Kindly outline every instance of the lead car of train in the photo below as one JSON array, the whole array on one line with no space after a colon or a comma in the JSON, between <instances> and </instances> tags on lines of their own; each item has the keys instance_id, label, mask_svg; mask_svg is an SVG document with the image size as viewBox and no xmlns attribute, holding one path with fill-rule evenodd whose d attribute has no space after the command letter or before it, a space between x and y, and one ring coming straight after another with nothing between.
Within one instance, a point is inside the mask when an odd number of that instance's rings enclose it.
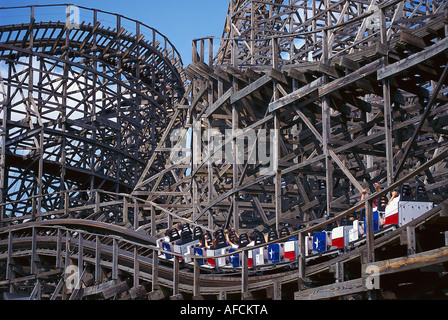
<instances>
[{"instance_id":1,"label":"lead car of train","mask_svg":"<svg viewBox=\"0 0 448 320\"><path fill-rule=\"evenodd\" d=\"M297 237L287 238L291 234L286 226L277 233L274 229L268 233L266 238L261 232L254 230L252 242L247 234L240 234L238 241L238 247L230 246L227 241L223 230L216 230L213 235L215 240L212 247L208 249L203 245L205 235L200 227L196 227L192 230L189 225L185 223L180 230L175 228L170 230L166 237L157 240L157 246L164 251L158 253L161 261L173 261L174 257L170 252L181 253L181 257L177 256L182 266L193 266L191 255L200 256L199 263L202 269L212 272L219 272L234 271L241 268L241 254L228 255L237 250L249 246L258 246L266 243L266 245L248 251L248 267L253 270L262 270L271 269L275 266L283 267L284 266L295 267L299 246ZM406 185L402 185L398 194L387 206L384 198L378 200L377 206L373 208L373 228L375 236L379 236L404 225L433 208L433 203L429 201L424 187L420 186L413 189ZM365 240L365 219L361 220L354 220L349 224L333 227L330 231L325 230L305 236L305 252L307 262L320 257L338 255L362 244ZM289 240L277 243L270 243L281 238L286 238ZM213 238L210 234L206 233L209 239Z\"/></svg>"}]
</instances>

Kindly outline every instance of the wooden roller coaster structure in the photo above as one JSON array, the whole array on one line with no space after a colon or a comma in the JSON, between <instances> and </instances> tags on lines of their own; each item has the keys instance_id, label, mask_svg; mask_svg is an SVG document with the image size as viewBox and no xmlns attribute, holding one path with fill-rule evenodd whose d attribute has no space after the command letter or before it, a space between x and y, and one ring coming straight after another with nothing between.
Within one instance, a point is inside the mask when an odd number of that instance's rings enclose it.
<instances>
[{"instance_id":1,"label":"wooden roller coaster structure","mask_svg":"<svg viewBox=\"0 0 448 320\"><path fill-rule=\"evenodd\" d=\"M447 298L448 233L447 100L448 15L446 1L387 0L383 1L319 0L231 0L222 38L209 37L192 40L192 63L186 68L169 39L140 22L98 10L71 6L41 6L0 9L0 15L27 9L30 21L0 25L0 60L3 100L1 170L0 286L4 298L57 299L365 299ZM199 258L192 256L194 269L182 269L177 258L170 264L161 263L156 240L178 222L201 226L205 230L234 227L239 233L293 227L299 243L295 267L261 274L252 272L247 263L249 249L238 249L243 258L240 272L233 274L207 274L200 271ZM424 186L434 207L417 219L381 237L373 236L372 201L404 184ZM337 257L307 262L304 243L306 234L358 218L365 209L366 243ZM40 10L63 8L62 22L38 21ZM381 287L372 289L368 284L368 266L375 264ZM80 14L84 22L70 26L71 9ZM383 190L377 191L373 184L379 183Z\"/></svg>"}]
</instances>

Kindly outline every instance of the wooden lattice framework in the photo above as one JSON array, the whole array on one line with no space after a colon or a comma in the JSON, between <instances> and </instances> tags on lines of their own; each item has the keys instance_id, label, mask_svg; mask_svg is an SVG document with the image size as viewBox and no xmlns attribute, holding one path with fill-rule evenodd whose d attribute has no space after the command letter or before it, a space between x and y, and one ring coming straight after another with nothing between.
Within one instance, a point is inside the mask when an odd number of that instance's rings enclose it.
<instances>
[{"instance_id":1,"label":"wooden lattice framework","mask_svg":"<svg viewBox=\"0 0 448 320\"><path fill-rule=\"evenodd\" d=\"M62 6L36 6L17 8L2 8L0 12L5 18L0 29L0 58L4 99L2 106L1 197L1 202L10 204L2 207L2 219L17 217L29 219L48 217L47 213L73 206L114 199L115 195L95 200L95 190L130 193L133 189L164 132L171 125L170 121L185 91L182 61L175 47L158 31L139 22L122 16L94 9ZM150 173L154 174L164 166L166 160L158 158L152 164ZM116 222L119 211L111 208L112 220L105 214L100 218ZM92 212L80 211L78 217L88 217ZM21 19L20 23L14 17L9 25L5 23L15 15ZM72 25L75 13L77 26ZM173 183L173 179L164 183Z\"/></svg>"},{"instance_id":2,"label":"wooden lattice framework","mask_svg":"<svg viewBox=\"0 0 448 320\"><path fill-rule=\"evenodd\" d=\"M254 131L276 129L280 134L271 152L273 173L260 173L260 164L254 164L248 160L258 148L245 144L244 162L234 166L231 157L219 163L209 161L213 156L200 158L211 144L202 141L195 145L194 138L182 147L192 146L192 153L184 152L193 165L178 181L175 189L166 189L173 197L165 206L178 216L207 224L211 228L218 226L234 226L245 230L278 228L284 225L297 225L319 222L349 208L359 200L363 189L374 191L373 184L378 181L383 189L446 149L446 2L440 1L231 1L223 34L217 50L217 39L213 37L193 40L193 62L186 70L190 85L187 89L190 119L183 128L191 130L200 127L203 133L212 128L223 137L226 130L234 135L215 146L215 153L224 154L226 145L234 153L238 139L246 137ZM424 185L435 203L446 198L446 161L442 161L411 182L411 186ZM171 174L168 166L159 176Z\"/></svg>"},{"instance_id":3,"label":"wooden lattice framework","mask_svg":"<svg viewBox=\"0 0 448 320\"><path fill-rule=\"evenodd\" d=\"M127 38L118 14L115 30L82 24L78 31L64 29L63 23L34 23L0 27L2 60L33 67L32 55L41 61L40 70L8 72L4 84L3 119L2 170L3 191L11 179L22 181L22 195L2 193L3 226L0 230L0 287L6 298L16 293L31 299L128 299L231 298L303 299L354 298L445 297L448 279L446 275L448 222L447 197L447 61L448 54L446 1L387 0L383 1L281 1L231 0L222 38L218 46L214 37L193 40L191 64L182 72L180 60L166 38L148 45L159 59L153 60L145 51L137 23L135 36ZM274 229L284 225L300 227L290 235L299 237L294 266L264 275L249 275L248 258L250 248L241 249L242 263L240 274L202 276L198 258L193 256L194 271L180 269L178 258L170 264L160 264L155 239L178 221L200 224L206 231L231 225L241 232ZM387 194L404 183L425 186L434 208L406 225L381 237L373 238L372 203L377 196ZM365 208L366 236L365 244L334 258L310 261L305 257L304 235L344 223L352 217L361 218ZM64 114L81 107L64 102L65 112L51 107L54 102L43 94L62 99L65 95L57 94L59 85L70 93L70 83L83 77L90 79L76 90L89 89L89 80L100 85L83 94L86 121L71 120L80 127L77 138L87 158L106 147L101 139L109 138L110 162L96 162L108 175L92 170L88 180L80 176L88 159L69 158L73 124ZM152 98L151 120L140 123L154 135L150 137L131 127L142 119L121 113L120 131L106 114L110 107L140 106L143 99ZM374 261L379 269L383 286L379 292L366 288L367 266ZM66 269L75 264L81 272L82 288L68 289ZM211 148L209 141L198 140L195 134L212 128L226 138ZM249 162L260 141L265 141L269 163ZM58 152L44 148L54 135L67 145L56 150L66 158L50 163ZM259 129L273 130L279 134L256 137L239 146L239 139ZM31 172L5 179L14 167ZM116 82L115 98L105 98L111 90L107 80ZM11 167L11 150L32 150L28 156L13 154ZM126 157L125 173L113 168ZM8 117L8 109L20 115L21 122ZM39 39L40 30L60 30ZM57 122L47 118L51 112L61 112ZM364 201L359 201L362 189L370 190ZM10 99L16 94L25 96L17 104ZM382 184L382 193L372 189L375 182ZM32 79L35 72L42 75L36 86ZM79 184L86 181L91 186L84 192ZM141 144L132 144L130 138L139 136ZM93 118L91 102L100 110ZM227 161L219 161L227 145ZM148 80L158 76L160 87ZM99 90L103 94L101 101L94 98ZM24 60L13 60L13 51ZM123 140L123 148L111 148ZM244 161L236 163L241 150ZM38 109L45 100L48 109ZM95 23L99 11L93 10Z\"/></svg>"}]
</instances>

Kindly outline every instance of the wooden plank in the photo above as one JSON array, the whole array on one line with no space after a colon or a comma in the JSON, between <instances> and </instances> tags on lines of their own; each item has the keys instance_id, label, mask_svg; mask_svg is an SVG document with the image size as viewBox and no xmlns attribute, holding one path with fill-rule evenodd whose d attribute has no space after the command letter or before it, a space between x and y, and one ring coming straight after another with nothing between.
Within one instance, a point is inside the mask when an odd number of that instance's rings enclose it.
<instances>
[{"instance_id":1,"label":"wooden plank","mask_svg":"<svg viewBox=\"0 0 448 320\"><path fill-rule=\"evenodd\" d=\"M365 283L365 279L361 278L356 279L332 284L315 288L295 292L294 297L295 300L315 300L332 298L347 295L354 294L366 291Z\"/></svg>"},{"instance_id":2,"label":"wooden plank","mask_svg":"<svg viewBox=\"0 0 448 320\"><path fill-rule=\"evenodd\" d=\"M391 274L404 271L412 270L436 264L443 263L448 261L448 247L442 247L440 248L423 252L407 256L380 261L377 261L373 263L363 264L361 270L365 270L369 265L373 265L377 267L378 276L384 275ZM364 274L364 276L369 276L369 274Z\"/></svg>"},{"instance_id":3,"label":"wooden plank","mask_svg":"<svg viewBox=\"0 0 448 320\"><path fill-rule=\"evenodd\" d=\"M254 92L261 89L261 88L273 80L270 73L267 73L252 83L240 90L236 92L231 96L230 101L231 104L235 103Z\"/></svg>"},{"instance_id":4,"label":"wooden plank","mask_svg":"<svg viewBox=\"0 0 448 320\"><path fill-rule=\"evenodd\" d=\"M433 45L422 51L397 62L382 68L377 71L377 79L380 80L393 76L402 72L405 70L418 65L420 63L432 58L448 49L448 38L444 38Z\"/></svg>"},{"instance_id":5,"label":"wooden plank","mask_svg":"<svg viewBox=\"0 0 448 320\"><path fill-rule=\"evenodd\" d=\"M319 96L322 97L337 90L343 89L343 88L356 82L364 78L380 69L383 65L382 60L376 60L343 77L335 80L320 88L319 89Z\"/></svg>"},{"instance_id":6,"label":"wooden plank","mask_svg":"<svg viewBox=\"0 0 448 320\"><path fill-rule=\"evenodd\" d=\"M324 82L323 83L324 78L321 77L304 86L281 98L276 101L269 104L269 112L272 112L283 107L285 107L310 94L318 90L322 86Z\"/></svg>"},{"instance_id":7,"label":"wooden plank","mask_svg":"<svg viewBox=\"0 0 448 320\"><path fill-rule=\"evenodd\" d=\"M104 289L102 292L104 299L108 299L124 292L129 290L129 287L127 283L125 282L121 282L119 283L111 286Z\"/></svg>"},{"instance_id":8,"label":"wooden plank","mask_svg":"<svg viewBox=\"0 0 448 320\"><path fill-rule=\"evenodd\" d=\"M233 88L231 88L228 90L211 105L208 109L205 114L206 117L208 117L212 114L219 108L228 100L229 100L233 93Z\"/></svg>"}]
</instances>

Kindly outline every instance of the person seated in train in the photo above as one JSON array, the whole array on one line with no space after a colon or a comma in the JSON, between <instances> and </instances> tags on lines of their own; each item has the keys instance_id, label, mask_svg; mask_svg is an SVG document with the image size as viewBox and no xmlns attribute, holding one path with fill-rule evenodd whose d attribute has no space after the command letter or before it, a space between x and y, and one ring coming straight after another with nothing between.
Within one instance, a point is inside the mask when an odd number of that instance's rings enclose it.
<instances>
[{"instance_id":1,"label":"person seated in train","mask_svg":"<svg viewBox=\"0 0 448 320\"><path fill-rule=\"evenodd\" d=\"M376 181L373 185L374 188L376 192L381 192L382 190L379 183L377 182ZM375 198L372 202L372 206L374 207L378 207L380 198ZM364 188L361 193L361 200L359 201L363 201L365 199L367 192L366 188L365 190Z\"/></svg>"},{"instance_id":2,"label":"person seated in train","mask_svg":"<svg viewBox=\"0 0 448 320\"><path fill-rule=\"evenodd\" d=\"M238 244L238 248L242 248L246 247L249 243L250 242L249 240L249 236L245 233L244 233L239 237Z\"/></svg>"},{"instance_id":3,"label":"person seated in train","mask_svg":"<svg viewBox=\"0 0 448 320\"><path fill-rule=\"evenodd\" d=\"M226 244L229 246L230 246L234 249L237 249L238 248L238 244L233 242L230 238L229 234L229 230L227 229L224 230Z\"/></svg>"},{"instance_id":4,"label":"person seated in train","mask_svg":"<svg viewBox=\"0 0 448 320\"><path fill-rule=\"evenodd\" d=\"M168 243L170 242L170 229L166 229L162 241Z\"/></svg>"},{"instance_id":5,"label":"person seated in train","mask_svg":"<svg viewBox=\"0 0 448 320\"><path fill-rule=\"evenodd\" d=\"M239 242L239 238L240 238L234 227L232 227L230 231L229 236L230 238L233 243L237 243Z\"/></svg>"},{"instance_id":6,"label":"person seated in train","mask_svg":"<svg viewBox=\"0 0 448 320\"><path fill-rule=\"evenodd\" d=\"M399 200L407 201L411 201L415 200L416 194L416 189L410 189L412 188L408 185L402 185L399 190L394 190L392 193L391 199L389 200L388 205L392 203L394 201L401 201Z\"/></svg>"},{"instance_id":7,"label":"person seated in train","mask_svg":"<svg viewBox=\"0 0 448 320\"><path fill-rule=\"evenodd\" d=\"M216 245L217 242L216 235L213 235L213 237L211 241L210 250L215 250L217 246Z\"/></svg>"},{"instance_id":8,"label":"person seated in train","mask_svg":"<svg viewBox=\"0 0 448 320\"><path fill-rule=\"evenodd\" d=\"M202 248L207 248L207 244L205 243L207 243L205 237L208 235L199 235L197 239L200 242L197 245L197 247Z\"/></svg>"},{"instance_id":9,"label":"person seated in train","mask_svg":"<svg viewBox=\"0 0 448 320\"><path fill-rule=\"evenodd\" d=\"M291 229L292 233L293 233L298 230L299 230L299 227L297 226L292 226ZM298 240L298 237L296 236L294 236L290 238L289 237L288 241L294 241Z\"/></svg>"},{"instance_id":10,"label":"person seated in train","mask_svg":"<svg viewBox=\"0 0 448 320\"><path fill-rule=\"evenodd\" d=\"M180 237L182 233L182 225L179 221L179 223L177 223L176 228L179 235Z\"/></svg>"},{"instance_id":11,"label":"person seated in train","mask_svg":"<svg viewBox=\"0 0 448 320\"><path fill-rule=\"evenodd\" d=\"M387 205L391 204L394 200L395 199L397 201L399 201L400 196L398 191L397 190L393 190L395 191L392 191L391 199L388 201Z\"/></svg>"},{"instance_id":12,"label":"person seated in train","mask_svg":"<svg viewBox=\"0 0 448 320\"><path fill-rule=\"evenodd\" d=\"M255 234L253 233L252 232L249 236L249 245L248 243L246 247L251 247L255 245Z\"/></svg>"},{"instance_id":13,"label":"person seated in train","mask_svg":"<svg viewBox=\"0 0 448 320\"><path fill-rule=\"evenodd\" d=\"M378 211L381 206L385 206L387 202L387 197L385 196L380 197L382 198L377 198L373 200L373 207L377 207L378 209ZM382 191L382 190L379 183L377 182L376 181L373 185L373 186L378 193Z\"/></svg>"},{"instance_id":14,"label":"person seated in train","mask_svg":"<svg viewBox=\"0 0 448 320\"><path fill-rule=\"evenodd\" d=\"M206 233L204 236L204 246L205 248L210 250L211 248L212 242L210 241L209 234Z\"/></svg>"}]
</instances>

